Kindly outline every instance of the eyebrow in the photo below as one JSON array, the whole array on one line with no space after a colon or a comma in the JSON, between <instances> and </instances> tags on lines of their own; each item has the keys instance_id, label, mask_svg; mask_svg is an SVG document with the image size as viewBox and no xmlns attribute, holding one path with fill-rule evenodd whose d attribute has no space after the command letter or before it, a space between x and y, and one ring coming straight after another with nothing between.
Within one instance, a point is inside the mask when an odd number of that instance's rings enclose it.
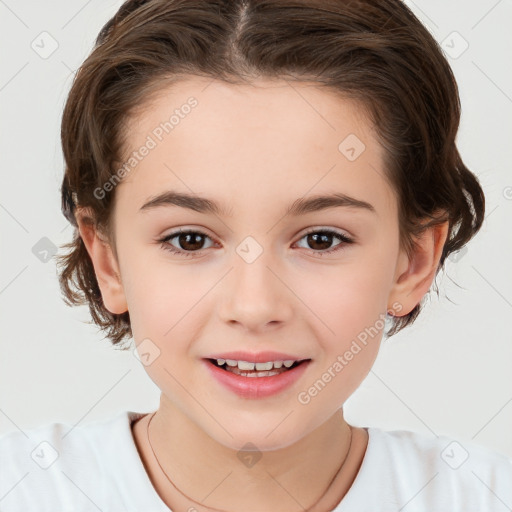
<instances>
[{"instance_id":1,"label":"eyebrow","mask_svg":"<svg viewBox=\"0 0 512 512\"><path fill-rule=\"evenodd\" d=\"M207 214L209 213L225 217L232 217L232 208L228 209L224 206L210 199L186 193L181 193L173 191L166 191L156 196L150 197L139 210L143 212L165 206L176 206ZM352 197L342 193L334 193L329 195L319 195L300 198L293 202L285 211L283 215L297 216L320 211L330 208L339 207L355 208L364 211L368 211L376 213L375 208L368 202L358 199Z\"/></svg>"}]
</instances>

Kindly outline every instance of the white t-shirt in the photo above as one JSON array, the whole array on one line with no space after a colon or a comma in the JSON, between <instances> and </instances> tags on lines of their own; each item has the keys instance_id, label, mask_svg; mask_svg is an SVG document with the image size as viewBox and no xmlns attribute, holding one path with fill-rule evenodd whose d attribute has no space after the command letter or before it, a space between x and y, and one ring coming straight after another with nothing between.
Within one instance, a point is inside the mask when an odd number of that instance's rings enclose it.
<instances>
[{"instance_id":1,"label":"white t-shirt","mask_svg":"<svg viewBox=\"0 0 512 512\"><path fill-rule=\"evenodd\" d=\"M170 512L155 490L142 463L132 436L131 423L146 413L125 411L107 420L96 421L74 427L60 423L49 424L22 432L14 431L0 437L0 512ZM512 509L512 459L474 443L458 442L443 436L437 438L407 431L387 431L367 426L369 437L368 446L357 477L346 495L336 508L335 512L503 512Z\"/></svg>"}]
</instances>

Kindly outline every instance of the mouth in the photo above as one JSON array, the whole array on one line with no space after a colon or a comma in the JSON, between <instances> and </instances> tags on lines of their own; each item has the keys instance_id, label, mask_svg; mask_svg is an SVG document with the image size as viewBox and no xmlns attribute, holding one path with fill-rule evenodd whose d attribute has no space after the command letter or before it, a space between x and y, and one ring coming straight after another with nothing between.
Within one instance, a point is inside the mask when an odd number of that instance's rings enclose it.
<instances>
[{"instance_id":1,"label":"mouth","mask_svg":"<svg viewBox=\"0 0 512 512\"><path fill-rule=\"evenodd\" d=\"M311 359L295 360L277 360L260 363L238 360L207 358L204 363L213 379L226 389L245 399L263 399L278 396L286 390L291 388L296 384L312 361Z\"/></svg>"},{"instance_id":2,"label":"mouth","mask_svg":"<svg viewBox=\"0 0 512 512\"><path fill-rule=\"evenodd\" d=\"M256 363L247 361L224 359L210 359L206 360L214 366L234 375L251 378L259 378L276 376L292 370L301 365L312 359L292 360L285 360L261 362Z\"/></svg>"}]
</instances>

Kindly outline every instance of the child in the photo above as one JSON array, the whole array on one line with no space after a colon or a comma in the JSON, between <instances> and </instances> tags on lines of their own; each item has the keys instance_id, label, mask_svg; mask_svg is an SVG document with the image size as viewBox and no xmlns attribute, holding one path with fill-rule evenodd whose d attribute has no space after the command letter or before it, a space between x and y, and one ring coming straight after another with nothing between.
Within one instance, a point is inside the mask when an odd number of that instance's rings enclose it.
<instances>
[{"instance_id":1,"label":"child","mask_svg":"<svg viewBox=\"0 0 512 512\"><path fill-rule=\"evenodd\" d=\"M477 511L498 512L512 506L512 460L477 445L409 432L350 426L344 419L343 405L371 370L383 335L391 336L414 321L436 275L449 255L461 249L480 229L484 216L484 195L477 179L464 165L454 144L460 117L457 85L436 41L399 0L251 0L129 0L101 30L95 48L76 75L62 118L62 142L66 168L61 190L64 216L77 228L59 269L62 289L70 304L88 304L94 321L116 346L133 337L141 362L162 393L158 410L150 414L132 412L72 429L57 423L23 433L6 434L0 441L2 511L229 511L244 512Z\"/></svg>"}]
</instances>

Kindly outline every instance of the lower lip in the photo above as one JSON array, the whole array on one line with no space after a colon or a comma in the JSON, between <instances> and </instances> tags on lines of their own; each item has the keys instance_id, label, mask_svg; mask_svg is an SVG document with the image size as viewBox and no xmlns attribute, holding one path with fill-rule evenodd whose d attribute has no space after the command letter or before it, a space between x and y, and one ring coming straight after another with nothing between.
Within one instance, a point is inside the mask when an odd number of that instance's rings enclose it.
<instances>
[{"instance_id":1,"label":"lower lip","mask_svg":"<svg viewBox=\"0 0 512 512\"><path fill-rule=\"evenodd\" d=\"M217 366L208 360L203 360L215 379L227 388L241 397L253 399L264 398L275 395L292 386L302 375L310 362L310 360L306 361L291 369L274 376L258 377L245 377L232 373Z\"/></svg>"}]
</instances>

